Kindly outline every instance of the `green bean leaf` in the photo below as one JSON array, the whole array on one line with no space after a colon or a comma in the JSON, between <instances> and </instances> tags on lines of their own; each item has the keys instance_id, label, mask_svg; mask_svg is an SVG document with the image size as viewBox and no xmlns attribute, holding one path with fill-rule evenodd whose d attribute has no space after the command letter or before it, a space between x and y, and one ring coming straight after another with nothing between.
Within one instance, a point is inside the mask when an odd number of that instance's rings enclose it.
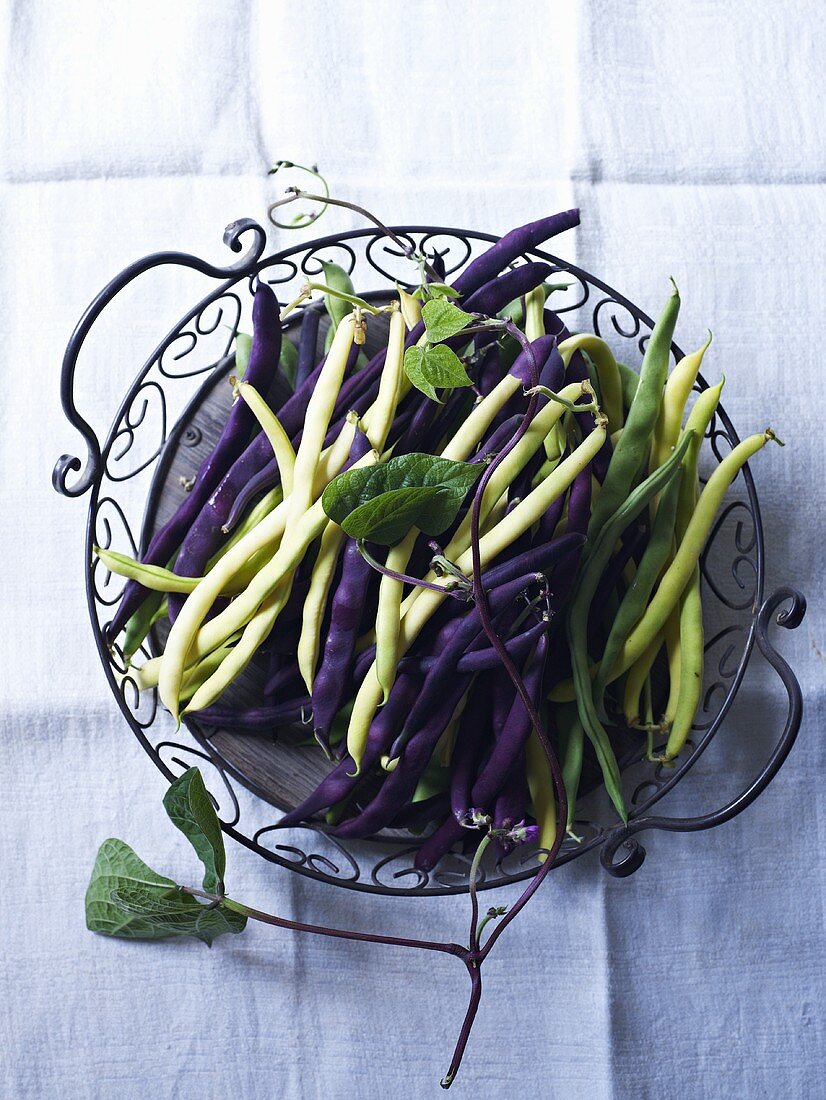
<instances>
[{"instance_id":1,"label":"green bean leaf","mask_svg":"<svg viewBox=\"0 0 826 1100\"><path fill-rule=\"evenodd\" d=\"M384 545L394 545L415 525L428 535L440 534L453 522L468 491L481 473L480 465L451 461L420 452L396 457L376 466L346 471L331 481L322 495L322 506L326 514L353 538L364 539Z\"/></svg>"},{"instance_id":2,"label":"green bean leaf","mask_svg":"<svg viewBox=\"0 0 826 1100\"><path fill-rule=\"evenodd\" d=\"M404 369L411 383L433 401L439 401L436 389L452 389L470 386L472 383L462 362L454 352L443 344L430 347L412 347L407 349L404 360Z\"/></svg>"},{"instance_id":3,"label":"green bean leaf","mask_svg":"<svg viewBox=\"0 0 826 1100\"><path fill-rule=\"evenodd\" d=\"M226 861L224 844L219 821L200 772L195 766L185 772L170 785L163 800L164 807L171 820L187 837L204 866L203 888L210 893L222 893Z\"/></svg>"},{"instance_id":4,"label":"green bean leaf","mask_svg":"<svg viewBox=\"0 0 826 1100\"><path fill-rule=\"evenodd\" d=\"M431 299L436 299L457 298L461 297L461 293L447 284L439 282L426 283L425 288Z\"/></svg>"},{"instance_id":5,"label":"green bean leaf","mask_svg":"<svg viewBox=\"0 0 826 1100\"><path fill-rule=\"evenodd\" d=\"M474 318L450 302L438 298L428 302L423 306L422 315L430 342L434 344L439 343L457 334L472 322Z\"/></svg>"},{"instance_id":6,"label":"green bean leaf","mask_svg":"<svg viewBox=\"0 0 826 1100\"><path fill-rule=\"evenodd\" d=\"M192 936L210 945L216 936L227 933L238 934L246 926L246 917L222 905L207 907L185 892L170 879L160 875L147 866L125 842L111 838L103 842L98 852L85 900L87 927L92 931L111 936L133 939L155 940L173 937Z\"/></svg>"},{"instance_id":7,"label":"green bean leaf","mask_svg":"<svg viewBox=\"0 0 826 1100\"><path fill-rule=\"evenodd\" d=\"M235 365L234 374L239 381L242 380L248 367L252 343L252 336L246 333L240 331L236 333L235 344Z\"/></svg>"}]
</instances>

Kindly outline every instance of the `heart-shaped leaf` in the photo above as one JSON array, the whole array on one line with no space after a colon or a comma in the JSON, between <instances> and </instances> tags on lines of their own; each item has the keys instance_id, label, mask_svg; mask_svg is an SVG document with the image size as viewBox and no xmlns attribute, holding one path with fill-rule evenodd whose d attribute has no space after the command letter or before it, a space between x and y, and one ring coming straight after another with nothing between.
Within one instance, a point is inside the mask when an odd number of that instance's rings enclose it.
<instances>
[{"instance_id":1,"label":"heart-shaped leaf","mask_svg":"<svg viewBox=\"0 0 826 1100\"><path fill-rule=\"evenodd\" d=\"M432 400L438 400L436 388L449 389L471 386L472 382L459 358L451 349L444 345L436 345L431 347L411 347L405 352L404 365L405 372L413 385Z\"/></svg>"},{"instance_id":2,"label":"heart-shaped leaf","mask_svg":"<svg viewBox=\"0 0 826 1100\"><path fill-rule=\"evenodd\" d=\"M323 511L353 537L391 546L415 526L430 535L440 534L453 521L468 491L482 471L479 465L453 461L422 453L414 453L393 458L385 463L344 472L330 482L322 497Z\"/></svg>"},{"instance_id":3,"label":"heart-shaped leaf","mask_svg":"<svg viewBox=\"0 0 826 1100\"><path fill-rule=\"evenodd\" d=\"M189 840L205 867L203 886L209 893L222 893L226 863L225 850L219 821L199 770L194 767L187 770L170 785L163 800L164 806L170 818Z\"/></svg>"},{"instance_id":4,"label":"heart-shaped leaf","mask_svg":"<svg viewBox=\"0 0 826 1100\"><path fill-rule=\"evenodd\" d=\"M111 837L100 846L85 899L87 927L92 931L115 937L153 940L177 936L193 936L209 944L219 934L241 932L246 924L246 917L222 905L211 908L201 904L193 897L183 892L172 880L158 874L148 867L125 842Z\"/></svg>"},{"instance_id":5,"label":"heart-shaped leaf","mask_svg":"<svg viewBox=\"0 0 826 1100\"><path fill-rule=\"evenodd\" d=\"M443 341L457 334L472 322L473 317L462 310L452 303L441 298L437 298L425 303L422 309L422 315L425 325L429 341L435 344Z\"/></svg>"},{"instance_id":6,"label":"heart-shaped leaf","mask_svg":"<svg viewBox=\"0 0 826 1100\"><path fill-rule=\"evenodd\" d=\"M164 892L155 887L127 885L110 891L110 900L123 914L147 925L153 930L154 938L185 936L195 937L210 946L216 937L223 934L237 934L244 930L247 918L221 904L212 907L201 903L178 888Z\"/></svg>"}]
</instances>

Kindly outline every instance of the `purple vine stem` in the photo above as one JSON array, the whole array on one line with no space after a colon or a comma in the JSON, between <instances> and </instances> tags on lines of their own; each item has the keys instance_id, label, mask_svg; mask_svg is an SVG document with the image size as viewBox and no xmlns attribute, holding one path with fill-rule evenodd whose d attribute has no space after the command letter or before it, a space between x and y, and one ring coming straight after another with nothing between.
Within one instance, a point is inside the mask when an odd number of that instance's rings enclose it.
<instances>
[{"instance_id":1,"label":"purple vine stem","mask_svg":"<svg viewBox=\"0 0 826 1100\"><path fill-rule=\"evenodd\" d=\"M469 1037L481 997L480 966L503 931L534 894L552 867L565 835L564 824L567 819L567 800L559 762L525 683L493 625L486 593L480 582L482 567L480 551L480 520L482 499L486 487L498 466L526 432L537 410L539 393L532 392L522 420L511 438L485 470L477 486L472 505L471 520L471 540L473 583L473 593L483 629L500 659L523 703L549 764L556 798L558 822L553 846L521 895L493 930L484 947L480 949L477 941L478 903L475 889L471 890L470 958L467 963L471 978L471 995L467 1011L447 1074L442 1082L444 1088L450 1087L458 1071ZM526 336L511 322L506 322L504 327L520 344L527 353L532 391L539 383L539 370L533 350Z\"/></svg>"},{"instance_id":2,"label":"purple vine stem","mask_svg":"<svg viewBox=\"0 0 826 1100\"><path fill-rule=\"evenodd\" d=\"M395 937L311 924L280 917L247 906L228 897L210 894L196 888L182 887L184 893L207 899L214 904L220 902L227 908L254 920L289 930L305 932L340 939L355 940L416 949L437 951L454 955L467 962L470 952L459 944L439 941L429 941L400 937Z\"/></svg>"},{"instance_id":3,"label":"purple vine stem","mask_svg":"<svg viewBox=\"0 0 826 1100\"><path fill-rule=\"evenodd\" d=\"M471 598L470 585L464 586L458 578L455 586L450 588L390 569L376 560L367 549L363 539L357 539L357 545L359 552L370 567L382 574L398 581L404 584L432 590L442 594L446 593L450 596L466 602Z\"/></svg>"}]
</instances>

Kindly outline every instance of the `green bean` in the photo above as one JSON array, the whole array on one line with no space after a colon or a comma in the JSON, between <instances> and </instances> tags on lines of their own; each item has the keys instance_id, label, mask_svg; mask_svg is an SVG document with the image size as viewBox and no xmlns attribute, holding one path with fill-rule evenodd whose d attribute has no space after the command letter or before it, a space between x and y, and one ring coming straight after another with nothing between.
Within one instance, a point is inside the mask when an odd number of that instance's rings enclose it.
<instances>
[{"instance_id":1,"label":"green bean","mask_svg":"<svg viewBox=\"0 0 826 1100\"><path fill-rule=\"evenodd\" d=\"M612 455L601 490L592 511L588 532L589 539L595 539L607 520L625 501L637 476L646 460L652 435L659 411L663 388L667 375L671 343L680 305L680 298L675 285L671 296L656 324L646 348L640 375L639 386L625 422L623 433Z\"/></svg>"},{"instance_id":2,"label":"green bean","mask_svg":"<svg viewBox=\"0 0 826 1100\"><path fill-rule=\"evenodd\" d=\"M604 695L610 671L613 667L615 659L628 634L644 612L653 589L670 554L673 542L675 517L683 471L679 469L662 494L661 503L656 515L649 539L633 580L625 594L608 636L593 686L593 702L603 722L607 717L604 706Z\"/></svg>"},{"instance_id":3,"label":"green bean","mask_svg":"<svg viewBox=\"0 0 826 1100\"><path fill-rule=\"evenodd\" d=\"M593 701L587 646L587 627L590 607L598 584L620 535L641 513L655 493L661 491L676 474L692 435L687 433L666 463L651 474L635 489L605 523L573 588L566 617L566 632L569 644L576 698L580 719L595 750L609 795L623 821L628 819L622 792L619 769L606 731L600 720Z\"/></svg>"},{"instance_id":4,"label":"green bean","mask_svg":"<svg viewBox=\"0 0 826 1100\"><path fill-rule=\"evenodd\" d=\"M556 708L555 716L559 739L562 772L568 807L566 831L574 840L582 840L573 833L573 826L583 761L585 732L575 705L568 704Z\"/></svg>"},{"instance_id":5,"label":"green bean","mask_svg":"<svg viewBox=\"0 0 826 1100\"><path fill-rule=\"evenodd\" d=\"M148 634L152 626L158 617L164 617L169 611L164 609L162 616L158 613L167 605L163 593L153 591L141 604L126 624L122 652L124 660L129 664Z\"/></svg>"},{"instance_id":6,"label":"green bean","mask_svg":"<svg viewBox=\"0 0 826 1100\"><path fill-rule=\"evenodd\" d=\"M650 672L646 677L643 687L642 694L643 715L646 734L646 755L649 760L653 760L654 748L654 741L655 727L653 709L653 690Z\"/></svg>"},{"instance_id":7,"label":"green bean","mask_svg":"<svg viewBox=\"0 0 826 1100\"><path fill-rule=\"evenodd\" d=\"M701 495L673 561L663 576L652 600L642 618L626 641L617 658L611 677L615 678L628 668L647 647L653 638L664 626L672 610L677 604L691 577L717 512L730 485L746 462L771 440L779 441L770 428L762 433L752 435L735 447L720 463L710 477Z\"/></svg>"},{"instance_id":8,"label":"green bean","mask_svg":"<svg viewBox=\"0 0 826 1100\"><path fill-rule=\"evenodd\" d=\"M694 432L683 462L683 474L677 502L677 512L675 521L678 537L681 537L694 509L694 490L688 495L687 488L696 484L697 459L705 431L716 409L724 384L724 378L717 386L704 390L699 396L687 419L685 433ZM554 702L565 702L573 700L575 696L573 681L569 680L557 685L547 697ZM619 672L613 667L607 673L604 681L605 685L612 682L634 662L635 658Z\"/></svg>"},{"instance_id":9,"label":"green bean","mask_svg":"<svg viewBox=\"0 0 826 1100\"><path fill-rule=\"evenodd\" d=\"M623 406L625 410L630 409L637 391L639 384L640 376L633 368L621 362L617 362L621 385Z\"/></svg>"},{"instance_id":10,"label":"green bean","mask_svg":"<svg viewBox=\"0 0 826 1100\"><path fill-rule=\"evenodd\" d=\"M585 333L571 337L559 344L558 349L566 368L576 351L584 351L595 367L599 387L600 403L609 420L609 429L612 433L622 427L624 423L622 385L618 366L610 347L597 336Z\"/></svg>"},{"instance_id":11,"label":"green bean","mask_svg":"<svg viewBox=\"0 0 826 1100\"><path fill-rule=\"evenodd\" d=\"M702 692L704 657L704 641L700 578L699 568L696 566L690 583L682 597L679 618L681 661L679 691L670 732L663 757L665 761L674 759L682 749L690 732Z\"/></svg>"},{"instance_id":12,"label":"green bean","mask_svg":"<svg viewBox=\"0 0 826 1100\"><path fill-rule=\"evenodd\" d=\"M724 376L717 385L702 392L699 396L687 419L686 430L693 430L695 434L686 456L684 464L685 474L680 490L675 523L678 543L682 538L697 504L699 454L704 435L716 411L725 381Z\"/></svg>"},{"instance_id":13,"label":"green bean","mask_svg":"<svg viewBox=\"0 0 826 1100\"><path fill-rule=\"evenodd\" d=\"M279 370L288 383L291 389L295 390L296 377L298 362L298 349L291 339L285 333L282 339L279 360Z\"/></svg>"},{"instance_id":14,"label":"green bean","mask_svg":"<svg viewBox=\"0 0 826 1100\"><path fill-rule=\"evenodd\" d=\"M704 655L704 638L702 620L702 602L699 573L696 569L688 588L681 598L678 613L676 608L672 611L666 636L669 643L670 693L663 720L664 727L671 729L664 759L671 759L679 753L689 733L702 690ZM682 540L696 506L698 482L697 475L698 448L692 447L686 459L686 476L680 492L676 520L677 538ZM717 405L723 381L719 386L702 394L689 417L689 422L694 423L700 432L704 432ZM678 654L679 658L678 669L671 668Z\"/></svg>"},{"instance_id":15,"label":"green bean","mask_svg":"<svg viewBox=\"0 0 826 1100\"><path fill-rule=\"evenodd\" d=\"M168 569L143 563L126 555L97 547L93 547L94 552L111 573L137 581L152 591L160 593L182 593L187 594L193 591L203 578L197 577L180 576ZM222 590L222 594L236 594L239 590L238 585L231 582Z\"/></svg>"}]
</instances>

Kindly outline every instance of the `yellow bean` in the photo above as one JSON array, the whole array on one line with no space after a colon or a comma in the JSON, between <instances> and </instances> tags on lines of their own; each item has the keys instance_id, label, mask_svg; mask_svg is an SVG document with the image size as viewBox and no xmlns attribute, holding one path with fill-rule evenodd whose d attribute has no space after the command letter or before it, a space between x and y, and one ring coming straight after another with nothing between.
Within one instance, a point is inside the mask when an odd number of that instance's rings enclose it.
<instances>
[{"instance_id":1,"label":"yellow bean","mask_svg":"<svg viewBox=\"0 0 826 1100\"><path fill-rule=\"evenodd\" d=\"M551 850L556 839L557 817L552 778L548 761L535 730L532 730L526 744L526 770L529 791L539 829L538 845L542 849ZM540 861L545 861L546 855L539 855Z\"/></svg>"},{"instance_id":2,"label":"yellow bean","mask_svg":"<svg viewBox=\"0 0 826 1100\"><path fill-rule=\"evenodd\" d=\"M254 414L271 445L279 472L284 495L289 495L292 490L296 455L289 437L277 417L258 392L250 383L242 381L236 384L235 391L247 404Z\"/></svg>"},{"instance_id":3,"label":"yellow bean","mask_svg":"<svg viewBox=\"0 0 826 1100\"><path fill-rule=\"evenodd\" d=\"M236 645L229 650L218 666L197 690L182 713L190 713L202 710L213 703L248 665L270 633L280 612L288 599L291 583L291 578L284 585L269 596L245 627Z\"/></svg>"},{"instance_id":4,"label":"yellow bean","mask_svg":"<svg viewBox=\"0 0 826 1100\"><path fill-rule=\"evenodd\" d=\"M391 316L386 357L381 376L378 394L375 401L364 417L365 430L372 447L380 452L384 449L388 433L393 422L401 390L401 381L404 376L403 365L404 354L405 326L401 313L395 311Z\"/></svg>"},{"instance_id":5,"label":"yellow bean","mask_svg":"<svg viewBox=\"0 0 826 1100\"><path fill-rule=\"evenodd\" d=\"M597 336L590 334L580 334L569 338L559 344L558 349L566 368L577 349L584 351L594 364L599 382L602 407L609 420L609 431L615 432L623 426L623 414L622 385L618 366L610 347Z\"/></svg>"},{"instance_id":6,"label":"yellow bean","mask_svg":"<svg viewBox=\"0 0 826 1100\"><path fill-rule=\"evenodd\" d=\"M663 628L671 611L677 604L691 577L717 512L728 488L743 465L771 440L776 438L770 428L763 433L755 434L740 443L722 460L710 477L701 495L673 561L665 573L645 613L626 641L619 654L612 673L612 679L617 677L634 662L647 647L654 635Z\"/></svg>"},{"instance_id":7,"label":"yellow bean","mask_svg":"<svg viewBox=\"0 0 826 1100\"><path fill-rule=\"evenodd\" d=\"M219 644L225 641L234 631L230 630L210 649L190 655L200 625L222 591L255 552L278 543L284 533L286 508L283 502L241 539L215 564L186 599L168 635L158 681L160 698L177 720L179 695L184 672L188 663L200 656L204 656Z\"/></svg>"},{"instance_id":8,"label":"yellow bean","mask_svg":"<svg viewBox=\"0 0 826 1100\"><path fill-rule=\"evenodd\" d=\"M312 694L313 684L320 645L320 634L323 617L338 558L345 536L343 529L329 522L322 534L318 555L314 564L308 592L304 602L302 614L302 626L297 649L298 667L309 693Z\"/></svg>"},{"instance_id":9,"label":"yellow bean","mask_svg":"<svg viewBox=\"0 0 826 1100\"><path fill-rule=\"evenodd\" d=\"M678 362L667 379L657 422L655 426L650 467L652 471L666 461L678 440L686 404L699 372L704 356L710 345L712 338L710 331L706 343L696 351L686 356ZM703 437L700 433L700 444Z\"/></svg>"},{"instance_id":10,"label":"yellow bean","mask_svg":"<svg viewBox=\"0 0 826 1100\"><path fill-rule=\"evenodd\" d=\"M352 313L340 321L329 353L307 404L301 441L296 453L293 490L289 499L289 522L294 522L309 509L313 501L313 487L324 441L342 382L354 336L355 317Z\"/></svg>"}]
</instances>

